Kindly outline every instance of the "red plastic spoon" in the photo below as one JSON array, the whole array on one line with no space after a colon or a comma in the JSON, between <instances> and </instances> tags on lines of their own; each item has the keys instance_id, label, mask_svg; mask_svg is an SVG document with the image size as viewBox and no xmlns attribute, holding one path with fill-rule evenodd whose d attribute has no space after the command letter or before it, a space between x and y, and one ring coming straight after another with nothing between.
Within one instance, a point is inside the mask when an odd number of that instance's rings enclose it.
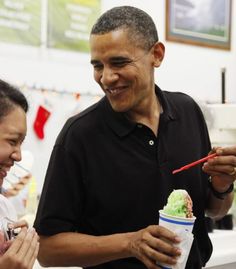
<instances>
[{"instance_id":1,"label":"red plastic spoon","mask_svg":"<svg viewBox=\"0 0 236 269\"><path fill-rule=\"evenodd\" d=\"M211 154L203 158L193 162L182 167L173 171L172 170L172 174L175 174L184 170L186 170L194 166L195 166L200 163L204 162L209 159L214 157L218 154L215 153L213 154Z\"/></svg>"}]
</instances>

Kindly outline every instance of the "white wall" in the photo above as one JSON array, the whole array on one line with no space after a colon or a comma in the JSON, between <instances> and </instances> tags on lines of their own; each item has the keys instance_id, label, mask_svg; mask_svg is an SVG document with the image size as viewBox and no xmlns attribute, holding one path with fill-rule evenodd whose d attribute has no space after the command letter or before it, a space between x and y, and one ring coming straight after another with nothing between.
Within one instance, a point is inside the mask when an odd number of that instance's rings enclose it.
<instances>
[{"instance_id":1,"label":"white wall","mask_svg":"<svg viewBox=\"0 0 236 269\"><path fill-rule=\"evenodd\" d=\"M166 45L166 55L162 66L156 70L156 80L162 89L173 91L182 91L187 93L199 100L211 102L220 102L221 98L221 68L226 67L226 101L236 103L236 77L235 73L236 67L236 29L235 25L236 11L236 5L233 5L232 15L231 50L229 51L170 42L165 41L165 0L158 0L154 1L150 0L102 0L102 10L104 11L114 6L121 5L132 5L140 8L148 12L153 18L156 23L158 29L160 40ZM58 50L48 50L44 47L40 48L36 48L0 43L0 77L8 80L14 83L33 85L40 87L52 88L69 91L95 94L100 93L100 90L93 80L92 75L92 69L89 63L90 58L88 54L67 52ZM72 114L77 103L72 95L52 94L47 94L46 97L52 104L52 114L45 126L45 139L41 141L37 139L32 129L32 124L38 105L44 102L42 93L33 91L35 92L27 92L31 105L28 122L29 130L27 138L24 147L31 150L34 154L36 160L34 168L34 173L39 182L39 191L41 188L48 160L53 144L58 133L68 116ZM80 109L95 101L94 97L84 97L79 100Z\"/></svg>"},{"instance_id":2,"label":"white wall","mask_svg":"<svg viewBox=\"0 0 236 269\"><path fill-rule=\"evenodd\" d=\"M102 11L117 5L133 5L143 9L151 15L156 23L161 41L165 42L166 48L166 56L161 68L157 70L156 75L157 81L163 88L175 91L180 90L202 99L212 102L216 102L220 101L221 87L221 77L220 70L223 66L227 68L226 77L226 82L227 100L230 102L236 102L236 95L235 91L236 79L235 73L236 57L235 41L236 33L235 21L236 15L236 5L233 5L232 16L232 46L231 51L226 51L222 50L170 42L165 41L165 0L159 0L155 1L149 0L102 0ZM30 84L36 83L44 86L70 90L75 88L84 91L98 92L100 88L92 81L92 70L89 64L89 55L84 53L76 53L53 50L48 50L43 47L40 49L23 46L13 46L0 43L0 75L13 81L26 82Z\"/></svg>"},{"instance_id":3,"label":"white wall","mask_svg":"<svg viewBox=\"0 0 236 269\"><path fill-rule=\"evenodd\" d=\"M33 173L37 181L38 192L42 191L41 190L47 166L52 149L56 138L61 129L68 118L81 111L87 107L91 104L97 101L101 96L82 94L79 99L76 99L74 95L70 94L56 93L46 92L42 94L41 91L33 91L29 89L24 89L23 92L27 98L30 104L30 108L27 117L27 121L28 129L27 136L23 145L23 148L29 150L33 153L34 157ZM41 105L47 109L51 113L48 119L43 128L44 132L44 138L41 140L38 138L33 128L33 123L34 123L39 105Z\"/></svg>"}]
</instances>

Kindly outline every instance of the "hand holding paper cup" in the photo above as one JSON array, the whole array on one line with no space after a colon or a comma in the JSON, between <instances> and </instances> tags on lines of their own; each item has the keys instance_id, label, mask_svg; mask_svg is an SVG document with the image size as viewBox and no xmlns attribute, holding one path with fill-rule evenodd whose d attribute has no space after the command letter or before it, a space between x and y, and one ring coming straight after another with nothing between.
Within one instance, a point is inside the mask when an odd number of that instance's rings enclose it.
<instances>
[{"instance_id":1,"label":"hand holding paper cup","mask_svg":"<svg viewBox=\"0 0 236 269\"><path fill-rule=\"evenodd\" d=\"M178 260L176 265L172 266L165 264L158 264L164 269L185 269L186 264L191 247L193 240L193 236L192 231L194 224L196 218L193 216L192 209L192 201L186 190L179 189L173 191L169 196L167 204L163 209L159 211L159 225L164 227L176 233L181 239L181 242L177 245L181 250L181 255Z\"/></svg>"},{"instance_id":2,"label":"hand holding paper cup","mask_svg":"<svg viewBox=\"0 0 236 269\"><path fill-rule=\"evenodd\" d=\"M6 219L2 218L0 220L0 256L4 254L7 249L9 244L8 243L9 239L8 234L6 230L5 224L5 220Z\"/></svg>"}]
</instances>

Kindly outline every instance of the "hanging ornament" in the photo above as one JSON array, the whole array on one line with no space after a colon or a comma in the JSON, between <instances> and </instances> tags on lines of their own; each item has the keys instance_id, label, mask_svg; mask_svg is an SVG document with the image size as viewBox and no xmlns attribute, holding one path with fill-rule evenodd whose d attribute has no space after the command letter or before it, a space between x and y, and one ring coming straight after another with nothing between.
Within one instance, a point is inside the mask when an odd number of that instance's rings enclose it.
<instances>
[{"instance_id":1,"label":"hanging ornament","mask_svg":"<svg viewBox=\"0 0 236 269\"><path fill-rule=\"evenodd\" d=\"M48 119L51 114L51 112L45 107L41 105L38 108L36 117L34 121L33 126L35 132L38 138L42 140L43 138L44 140L44 127Z\"/></svg>"}]
</instances>

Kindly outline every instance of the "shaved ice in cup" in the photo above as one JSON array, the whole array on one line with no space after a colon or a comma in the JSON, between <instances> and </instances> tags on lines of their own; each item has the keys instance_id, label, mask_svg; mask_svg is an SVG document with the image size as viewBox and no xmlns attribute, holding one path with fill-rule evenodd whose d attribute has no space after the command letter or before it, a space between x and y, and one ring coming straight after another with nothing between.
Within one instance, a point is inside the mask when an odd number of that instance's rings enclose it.
<instances>
[{"instance_id":1,"label":"shaved ice in cup","mask_svg":"<svg viewBox=\"0 0 236 269\"><path fill-rule=\"evenodd\" d=\"M182 217L187 218L191 218L193 217L192 206L192 200L187 191L182 189L178 189L173 191L172 192L169 196L167 201L167 205L163 207L163 212L168 215Z\"/></svg>"},{"instance_id":2,"label":"shaved ice in cup","mask_svg":"<svg viewBox=\"0 0 236 269\"><path fill-rule=\"evenodd\" d=\"M181 238L181 242L177 245L181 250L181 255L178 259L176 265L172 266L165 264L158 264L161 268L166 269L185 269L186 264L193 240L193 236L192 232L194 224L196 218L193 216L192 207L192 202L191 198L186 190L178 189L172 192L169 196L166 204L162 210L159 210L159 225L164 227L170 230L176 234Z\"/></svg>"}]
</instances>

